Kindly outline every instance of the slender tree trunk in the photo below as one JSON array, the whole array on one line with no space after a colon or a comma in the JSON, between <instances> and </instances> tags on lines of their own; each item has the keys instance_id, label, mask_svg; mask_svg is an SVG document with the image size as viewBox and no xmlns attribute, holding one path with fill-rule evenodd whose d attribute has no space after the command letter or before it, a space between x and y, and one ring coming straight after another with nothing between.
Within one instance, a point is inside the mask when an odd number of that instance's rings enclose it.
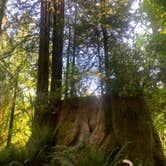
<instances>
[{"instance_id":1,"label":"slender tree trunk","mask_svg":"<svg viewBox=\"0 0 166 166\"><path fill-rule=\"evenodd\" d=\"M5 14L6 4L7 4L7 0L1 0L0 3L0 33L1 35L1 31L2 29L1 30L2 25L2 21Z\"/></svg>"},{"instance_id":2,"label":"slender tree trunk","mask_svg":"<svg viewBox=\"0 0 166 166\"><path fill-rule=\"evenodd\" d=\"M56 111L59 111L60 107L62 85L62 72L63 62L62 64L63 58L63 38L64 20L64 0L58 0L53 2L54 9L53 18L53 37L52 41L53 45L52 54L52 66L51 85L51 108L55 110L55 106L58 110Z\"/></svg>"},{"instance_id":3,"label":"slender tree trunk","mask_svg":"<svg viewBox=\"0 0 166 166\"><path fill-rule=\"evenodd\" d=\"M103 39L104 55L104 62L105 78L106 76L105 82L105 86L106 94L109 94L109 88L110 90L109 85L109 81L110 73L109 69L110 71L109 64L109 57L108 42L108 34L107 29L104 24L102 25L101 26ZM109 2L108 0L101 0L101 5L103 9L103 11L105 11ZM104 23L105 21L105 15L103 16L104 18Z\"/></svg>"},{"instance_id":4,"label":"slender tree trunk","mask_svg":"<svg viewBox=\"0 0 166 166\"><path fill-rule=\"evenodd\" d=\"M97 54L98 58L99 72L102 73L102 58L100 52L100 33L98 29L99 28L96 28L97 40ZM103 84L104 86L103 81L101 78L100 83L101 91L101 95L103 98L104 90Z\"/></svg>"},{"instance_id":5,"label":"slender tree trunk","mask_svg":"<svg viewBox=\"0 0 166 166\"><path fill-rule=\"evenodd\" d=\"M112 115L111 108L110 104L108 104L110 100L111 102L110 95L110 83L109 79L110 75L109 58L108 41L108 34L107 29L104 24L102 26L101 24L102 36L103 41L104 55L104 63L105 79L105 95L103 97L103 101L102 99L103 104L104 116L104 125L105 129L104 130L106 131L104 131L106 135L111 131L113 126L112 121ZM101 4L103 8L103 11L105 11L107 7L108 3L108 0L101 0ZM104 17L104 23L105 21L105 15Z\"/></svg>"},{"instance_id":6,"label":"slender tree trunk","mask_svg":"<svg viewBox=\"0 0 166 166\"><path fill-rule=\"evenodd\" d=\"M8 133L7 142L7 146L8 148L11 144L12 134L14 119L14 115L16 102L17 95L18 85L18 80L19 74L17 70L17 76L14 88L13 96L11 109L10 116L9 126Z\"/></svg>"},{"instance_id":7,"label":"slender tree trunk","mask_svg":"<svg viewBox=\"0 0 166 166\"><path fill-rule=\"evenodd\" d=\"M110 69L109 64L109 60L108 45L108 37L107 30L103 25L102 28L103 39L104 53L104 62L105 74L106 78L105 81L106 79L105 84L106 88L105 86L106 94L109 94L109 88L110 90L109 86L110 88L109 84L110 70L109 72Z\"/></svg>"},{"instance_id":8,"label":"slender tree trunk","mask_svg":"<svg viewBox=\"0 0 166 166\"><path fill-rule=\"evenodd\" d=\"M41 5L40 32L39 50L38 67L38 72L37 89L36 106L35 108L34 121L37 122L41 121L43 111L47 108L48 100L48 88L49 70L49 47L50 23L50 1L48 0L41 0Z\"/></svg>"},{"instance_id":9,"label":"slender tree trunk","mask_svg":"<svg viewBox=\"0 0 166 166\"><path fill-rule=\"evenodd\" d=\"M69 70L70 56L71 41L71 27L69 27L69 34L68 41L67 56L66 68L65 83L65 101L68 97L68 93L69 85Z\"/></svg>"},{"instance_id":10,"label":"slender tree trunk","mask_svg":"<svg viewBox=\"0 0 166 166\"><path fill-rule=\"evenodd\" d=\"M75 31L74 29L74 34L73 47L72 62L72 72L71 73L73 77L76 73L75 71L75 67L76 53L75 55L76 49L76 36ZM76 92L75 81L73 78L71 81L71 93L70 91L71 97L72 97L76 96Z\"/></svg>"},{"instance_id":11,"label":"slender tree trunk","mask_svg":"<svg viewBox=\"0 0 166 166\"><path fill-rule=\"evenodd\" d=\"M76 53L76 39L77 41L76 37L77 33L76 35L76 28L75 28L77 20L77 11L78 13L77 8L77 1L75 1L75 10L74 23L74 27L73 32L74 30L73 35L73 47L72 62L72 73L71 73L73 77L76 73L75 72L75 67ZM72 80L71 81L71 90L70 95L71 93L71 97L75 97L76 96L76 92L75 81L74 79Z\"/></svg>"}]
</instances>

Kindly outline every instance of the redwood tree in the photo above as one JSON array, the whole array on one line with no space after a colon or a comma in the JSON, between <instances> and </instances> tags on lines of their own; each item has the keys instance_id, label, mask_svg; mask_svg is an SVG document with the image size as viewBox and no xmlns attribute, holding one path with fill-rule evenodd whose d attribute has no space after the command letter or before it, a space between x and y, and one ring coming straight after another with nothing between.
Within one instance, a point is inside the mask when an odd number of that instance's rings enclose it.
<instances>
[{"instance_id":1,"label":"redwood tree","mask_svg":"<svg viewBox=\"0 0 166 166\"><path fill-rule=\"evenodd\" d=\"M36 105L34 118L35 122L37 122L41 120L41 113L46 107L48 103L48 97L47 99L48 93L48 88L49 70L49 45L50 37L49 39L50 33L50 1L48 0L41 0L41 6L40 31L39 51L38 66L38 73L37 88Z\"/></svg>"},{"instance_id":2,"label":"redwood tree","mask_svg":"<svg viewBox=\"0 0 166 166\"><path fill-rule=\"evenodd\" d=\"M64 17L64 1L62 0L56 0L58 1L53 1L53 31L52 42L53 46L52 53L52 63L51 86L51 108L59 107L61 98L62 74L62 69L63 51L63 35Z\"/></svg>"}]
</instances>

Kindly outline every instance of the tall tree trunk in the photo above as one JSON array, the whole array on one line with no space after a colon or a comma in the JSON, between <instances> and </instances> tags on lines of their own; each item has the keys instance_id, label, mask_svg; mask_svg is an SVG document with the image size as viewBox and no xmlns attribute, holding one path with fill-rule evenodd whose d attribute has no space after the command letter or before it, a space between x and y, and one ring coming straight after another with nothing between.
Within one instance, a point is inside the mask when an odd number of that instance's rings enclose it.
<instances>
[{"instance_id":1,"label":"tall tree trunk","mask_svg":"<svg viewBox=\"0 0 166 166\"><path fill-rule=\"evenodd\" d=\"M19 71L17 71L16 80L14 87L13 96L11 109L10 116L9 126L7 140L7 146L8 148L11 144L12 134L14 119L14 115L16 102L17 94L18 87L18 83Z\"/></svg>"},{"instance_id":2,"label":"tall tree trunk","mask_svg":"<svg viewBox=\"0 0 166 166\"><path fill-rule=\"evenodd\" d=\"M105 84L106 88L105 87L106 91L107 95L109 92L109 78L110 74L109 76L110 71L109 70L109 60L108 45L108 37L107 30L103 25L102 27L103 39L104 53L104 66L105 70L106 82Z\"/></svg>"},{"instance_id":3,"label":"tall tree trunk","mask_svg":"<svg viewBox=\"0 0 166 166\"><path fill-rule=\"evenodd\" d=\"M39 50L38 67L38 72L37 89L36 104L34 117L34 121L38 123L39 121L39 123L43 120L41 120L43 112L47 107L48 103L48 88L49 70L49 43L50 37L49 39L50 31L50 1L48 0L41 0L41 5L40 32Z\"/></svg>"},{"instance_id":4,"label":"tall tree trunk","mask_svg":"<svg viewBox=\"0 0 166 166\"><path fill-rule=\"evenodd\" d=\"M108 40L108 35L107 28L105 26L105 20L106 14L105 16L104 14L103 19L104 24L101 25L103 39L104 55L104 62L105 78L105 86L106 94L109 94L109 81L110 73L109 69L110 71L109 64L109 56L108 43L109 45ZM108 7L109 1L107 0L100 0L101 5L104 13L105 10L107 10L107 5Z\"/></svg>"},{"instance_id":5,"label":"tall tree trunk","mask_svg":"<svg viewBox=\"0 0 166 166\"><path fill-rule=\"evenodd\" d=\"M71 41L71 27L69 27L69 32L68 41L67 56L66 68L65 83L65 101L68 97L69 83L69 70L70 56Z\"/></svg>"},{"instance_id":6,"label":"tall tree trunk","mask_svg":"<svg viewBox=\"0 0 166 166\"><path fill-rule=\"evenodd\" d=\"M63 58L63 38L64 20L64 0L57 0L53 2L54 11L53 12L53 37L52 41L53 45L52 54L52 66L51 85L51 109L55 109L55 106L58 110L59 112L61 99L62 81L62 72L63 62L62 64Z\"/></svg>"},{"instance_id":7,"label":"tall tree trunk","mask_svg":"<svg viewBox=\"0 0 166 166\"><path fill-rule=\"evenodd\" d=\"M77 11L78 13L77 8L77 1L76 0L74 1L75 3L75 10L74 21L74 25L73 29L74 27L73 32L73 46L72 61L72 73L71 73L73 77L76 73L75 72L75 68L76 54L76 39L77 41L76 37L77 33L76 35L76 28L75 28L77 20ZM76 92L75 81L73 78L71 81L71 92L70 90L71 97L75 97L76 96Z\"/></svg>"},{"instance_id":8,"label":"tall tree trunk","mask_svg":"<svg viewBox=\"0 0 166 166\"><path fill-rule=\"evenodd\" d=\"M97 42L97 51L98 63L99 67L99 71L101 74L103 70L102 69L102 57L100 51L100 46L101 48L100 43L100 33L98 29L99 28L96 28ZM100 87L101 91L101 96L103 97L104 92L104 88L103 84L104 86L103 81L101 78L100 83L100 85L101 89Z\"/></svg>"},{"instance_id":9,"label":"tall tree trunk","mask_svg":"<svg viewBox=\"0 0 166 166\"><path fill-rule=\"evenodd\" d=\"M1 33L2 28L1 30L2 27L2 22L5 12L7 1L8 0L1 0L0 3L0 35Z\"/></svg>"},{"instance_id":10,"label":"tall tree trunk","mask_svg":"<svg viewBox=\"0 0 166 166\"><path fill-rule=\"evenodd\" d=\"M110 105L108 104L110 100L110 85L109 87L110 83L109 80L110 74L109 59L108 40L108 34L107 29L104 24L102 25L101 25L103 41L104 53L104 63L105 79L105 91L106 95L103 96L104 118L105 132L106 134L110 132L111 129L112 131L112 114L110 110L111 110ZM101 0L101 4L103 8L103 11L105 11L107 7L108 4L108 0ZM104 16L104 23L105 21L105 14Z\"/></svg>"}]
</instances>

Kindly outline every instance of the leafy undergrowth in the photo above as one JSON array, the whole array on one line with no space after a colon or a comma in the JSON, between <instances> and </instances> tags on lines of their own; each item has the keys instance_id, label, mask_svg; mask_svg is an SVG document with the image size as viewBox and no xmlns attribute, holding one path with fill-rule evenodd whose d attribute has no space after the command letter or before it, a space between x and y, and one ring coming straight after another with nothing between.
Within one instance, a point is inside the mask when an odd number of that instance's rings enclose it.
<instances>
[{"instance_id":1,"label":"leafy undergrowth","mask_svg":"<svg viewBox=\"0 0 166 166\"><path fill-rule=\"evenodd\" d=\"M35 153L31 154L27 149L18 149L13 146L4 150L0 152L0 165L3 166L119 166L122 161L122 154L123 148L112 158L111 154L108 158L105 158L103 154L99 151L95 150L93 150L89 147L88 146L83 148L84 149L79 150L75 148L63 146L64 145L60 145L52 148L52 152L48 151L48 149L46 148L41 149L37 151L38 150L34 149L32 150L37 152ZM46 147L48 146L43 146Z\"/></svg>"},{"instance_id":2,"label":"leafy undergrowth","mask_svg":"<svg viewBox=\"0 0 166 166\"><path fill-rule=\"evenodd\" d=\"M16 146L11 146L0 151L0 166L119 166L121 165L123 161L126 162L131 162L123 159L123 153L125 149L128 144L125 145L118 150L119 151L115 150L112 152L106 157L104 155L101 151L95 149L85 144L78 147L69 147L62 145L52 146L52 133L50 130L46 129L41 129L43 130L38 130L38 132L32 136L28 143L26 147L22 148L23 149L14 147ZM140 163L136 163L138 164L134 164L134 166L141 165Z\"/></svg>"}]
</instances>

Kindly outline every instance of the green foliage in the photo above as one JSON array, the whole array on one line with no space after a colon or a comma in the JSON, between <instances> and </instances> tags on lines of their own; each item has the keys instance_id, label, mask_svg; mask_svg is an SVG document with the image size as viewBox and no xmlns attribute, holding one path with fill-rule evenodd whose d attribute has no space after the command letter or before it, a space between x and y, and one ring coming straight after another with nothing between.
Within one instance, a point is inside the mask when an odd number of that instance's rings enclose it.
<instances>
[{"instance_id":1,"label":"green foliage","mask_svg":"<svg viewBox=\"0 0 166 166\"><path fill-rule=\"evenodd\" d=\"M31 136L29 141L27 145L27 160L31 163L41 162L46 160L47 154L48 153L50 148L52 144L53 138L53 134L52 130L47 127L41 127L43 128L38 127L37 126L33 132L32 131L32 136Z\"/></svg>"},{"instance_id":2,"label":"green foliage","mask_svg":"<svg viewBox=\"0 0 166 166\"><path fill-rule=\"evenodd\" d=\"M88 145L83 145L85 146L79 149L75 147L69 147L61 145L59 146L55 146L53 149L53 151L50 156L51 158L51 166L54 166L54 164L59 163L63 166L117 166L121 163L123 158L124 152L126 150L126 146L129 144L125 144L117 153L113 154L116 151L114 150L107 156L105 156L103 152L92 147Z\"/></svg>"},{"instance_id":3,"label":"green foliage","mask_svg":"<svg viewBox=\"0 0 166 166\"><path fill-rule=\"evenodd\" d=\"M121 96L133 96L142 95L143 90L143 86L142 86L145 82L144 80L146 75L142 75L142 70L141 72L140 68L143 68L143 64L141 55L137 50L133 48L133 49L128 47L124 44L120 44L115 46L117 47L113 49L112 50L112 56L110 62L110 66L112 66L112 70L110 73L111 80L109 89L115 94L117 94Z\"/></svg>"},{"instance_id":4,"label":"green foliage","mask_svg":"<svg viewBox=\"0 0 166 166\"><path fill-rule=\"evenodd\" d=\"M88 166L86 165L93 166L100 166L104 164L104 155L100 152L96 150L93 150L89 147L88 146L83 148L84 149L80 149L69 147L63 146L59 145L61 146L57 146L54 148L54 152L51 155L52 161L51 159L51 164L58 162L62 164L62 166Z\"/></svg>"},{"instance_id":5,"label":"green foliage","mask_svg":"<svg viewBox=\"0 0 166 166\"><path fill-rule=\"evenodd\" d=\"M112 159L112 154L114 151L109 155L111 156L108 156L106 161L104 165L105 166L116 166L122 162L123 156L125 154L123 154L126 149L126 148L129 143L127 143L123 145L113 158Z\"/></svg>"},{"instance_id":6,"label":"green foliage","mask_svg":"<svg viewBox=\"0 0 166 166\"><path fill-rule=\"evenodd\" d=\"M35 134L32 135L26 147L23 148L21 147L10 146L10 147L3 149L0 152L0 165L5 166L10 165L14 166L15 165L23 165L34 166L46 163L48 162L49 155L49 151L51 146L53 137L52 136L52 131L49 129L45 127L41 129L39 129L39 128L35 130Z\"/></svg>"},{"instance_id":7,"label":"green foliage","mask_svg":"<svg viewBox=\"0 0 166 166\"><path fill-rule=\"evenodd\" d=\"M84 148L82 152L81 150L80 156L78 158L76 166L88 166L86 165L93 166L100 166L104 165L105 161L104 154L100 151L87 146L86 148L85 146L85 150Z\"/></svg>"},{"instance_id":8,"label":"green foliage","mask_svg":"<svg viewBox=\"0 0 166 166\"><path fill-rule=\"evenodd\" d=\"M149 19L152 24L152 29L158 29L163 27L165 23L164 18L165 18L165 14L162 6L158 5L160 4L154 3L154 1L152 0L144 0L143 4L142 11L147 13Z\"/></svg>"},{"instance_id":9,"label":"green foliage","mask_svg":"<svg viewBox=\"0 0 166 166\"><path fill-rule=\"evenodd\" d=\"M25 160L25 151L16 147L13 145L8 148L6 148L0 151L0 165L3 166L7 166L15 162L20 163Z\"/></svg>"},{"instance_id":10,"label":"green foliage","mask_svg":"<svg viewBox=\"0 0 166 166\"><path fill-rule=\"evenodd\" d=\"M166 154L166 117L165 119L166 113L166 88L163 88L156 90L154 94L153 92L150 97L147 98L148 105L150 109L152 112L153 123L155 127L159 134L160 139L163 146L164 153Z\"/></svg>"},{"instance_id":11,"label":"green foliage","mask_svg":"<svg viewBox=\"0 0 166 166\"><path fill-rule=\"evenodd\" d=\"M160 138L164 153L166 156L166 117L165 119L166 114L162 112L161 113L157 113L153 114L156 116L153 117L154 121L154 125L156 129L158 132ZM166 113L166 108L164 110Z\"/></svg>"},{"instance_id":12,"label":"green foliage","mask_svg":"<svg viewBox=\"0 0 166 166\"><path fill-rule=\"evenodd\" d=\"M63 166L74 166L75 164L76 158L75 154L76 152L74 148L65 146L63 145L58 145L54 147L53 146L53 151L50 155L51 160L50 165L52 166L56 164L56 163L60 163Z\"/></svg>"},{"instance_id":13,"label":"green foliage","mask_svg":"<svg viewBox=\"0 0 166 166\"><path fill-rule=\"evenodd\" d=\"M125 152L126 145L123 146L117 153L113 155L114 149L113 152L107 157L103 155L105 154L101 151L93 148L88 145L86 145L80 148L76 147L69 147L62 145L58 145L54 147L51 148L50 144L51 136L52 136L49 131L45 131L49 129L46 129L42 130L48 133L41 136L40 133L33 136L33 140L37 138L38 141L29 141L27 147L23 148L23 149L12 146L8 148L4 149L0 151L0 165L3 166L35 166L39 165L48 166L54 166L58 164L62 166L117 166L122 162L123 156L124 150Z\"/></svg>"}]
</instances>

